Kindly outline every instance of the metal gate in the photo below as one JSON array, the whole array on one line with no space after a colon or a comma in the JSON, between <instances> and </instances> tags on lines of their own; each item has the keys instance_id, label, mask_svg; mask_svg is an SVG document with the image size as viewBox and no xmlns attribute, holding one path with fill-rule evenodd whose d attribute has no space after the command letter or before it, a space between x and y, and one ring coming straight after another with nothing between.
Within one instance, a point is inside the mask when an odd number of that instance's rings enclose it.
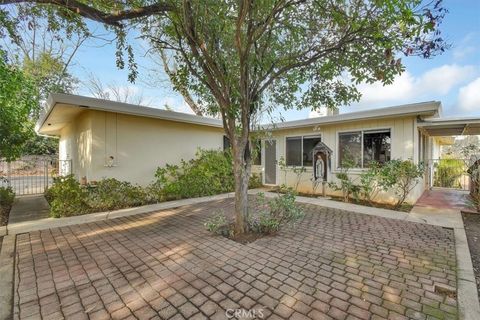
<instances>
[{"instance_id":1,"label":"metal gate","mask_svg":"<svg viewBox=\"0 0 480 320\"><path fill-rule=\"evenodd\" d=\"M53 178L59 175L66 175L71 173L71 160L60 160L52 158L48 158L43 156L25 156L18 160L9 162L2 160L0 162L0 186L8 186L12 187L16 195L21 195L42 194L53 182Z\"/></svg>"}]
</instances>

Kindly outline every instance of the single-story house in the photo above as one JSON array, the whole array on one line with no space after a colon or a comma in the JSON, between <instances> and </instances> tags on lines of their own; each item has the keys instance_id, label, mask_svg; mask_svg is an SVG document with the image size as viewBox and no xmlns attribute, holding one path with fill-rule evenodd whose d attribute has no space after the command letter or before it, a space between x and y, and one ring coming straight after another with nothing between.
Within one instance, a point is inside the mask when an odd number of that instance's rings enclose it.
<instances>
[{"instance_id":1,"label":"single-story house","mask_svg":"<svg viewBox=\"0 0 480 320\"><path fill-rule=\"evenodd\" d=\"M311 193L313 189L312 178L321 174L327 181L334 181L343 159L348 156L356 166L349 172L354 179L367 168L370 161L384 162L393 159L411 159L414 163L425 162L440 158L440 145L452 143L452 135L480 134L480 118L441 118L441 102L433 101L377 109L339 114L330 113L322 117L278 123L262 127L270 133L261 141L261 155L254 163L252 171L261 174L265 185L280 185L297 186L300 192ZM187 114L74 95L52 94L49 99L46 113L39 119L36 130L39 134L60 137L59 160L71 161L71 172L79 179L90 181L110 177L145 185L152 181L157 167L193 158L197 148L222 149L227 144L220 120ZM431 187L431 178L428 173L409 196L408 203L417 200L425 189ZM315 149L322 154L322 168L318 167L314 157ZM391 200L391 194L381 194L379 200L387 202ZM298 175L294 173L294 168L305 167L305 172ZM327 188L327 194L335 193ZM316 192L323 191L319 187Z\"/></svg>"},{"instance_id":2,"label":"single-story house","mask_svg":"<svg viewBox=\"0 0 480 320\"><path fill-rule=\"evenodd\" d=\"M59 159L61 164L69 163L69 166L62 166L64 173L71 172L80 180L95 181L108 177L143 185L153 182L156 169L167 164L177 164L183 159L193 159L198 148L209 149L223 148L223 128L220 120L188 114L75 95L59 94L50 94L45 114L39 119L36 129L39 134L59 137Z\"/></svg>"}]
</instances>

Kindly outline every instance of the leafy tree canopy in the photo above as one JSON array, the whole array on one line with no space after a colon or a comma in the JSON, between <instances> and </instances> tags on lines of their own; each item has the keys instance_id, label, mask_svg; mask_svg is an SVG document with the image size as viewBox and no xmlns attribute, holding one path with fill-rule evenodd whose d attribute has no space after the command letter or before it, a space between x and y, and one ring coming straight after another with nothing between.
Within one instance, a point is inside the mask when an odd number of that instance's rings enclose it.
<instances>
[{"instance_id":1,"label":"leafy tree canopy","mask_svg":"<svg viewBox=\"0 0 480 320\"><path fill-rule=\"evenodd\" d=\"M13 160L21 155L23 147L27 139L33 135L32 124L30 118L32 112L37 108L38 98L38 92L35 87L34 82L19 69L6 63L4 53L0 51L0 153L0 157L8 161Z\"/></svg>"},{"instance_id":2,"label":"leafy tree canopy","mask_svg":"<svg viewBox=\"0 0 480 320\"><path fill-rule=\"evenodd\" d=\"M127 43L126 31L132 26L158 50L173 57L177 66L176 71L170 78L178 92L192 92L205 114L221 114L225 131L231 141L234 164L235 186L236 232L244 232L248 215L247 189L251 158L249 142L252 120L267 107L267 113L279 107L288 109L308 107L314 109L321 107L335 108L359 99L360 95L355 86L359 83L379 81L387 85L404 70L399 54L429 58L448 47L440 36L438 27L446 12L440 0L427 1L417 0L257 0L169 0L159 1L143 0L115 2L103 0L82 1L76 0L0 0L0 5L23 2L37 3L36 7L56 11L56 16L74 24L85 25L81 17L100 22L115 31L117 36L117 66L124 68L124 53L131 72L129 80L134 80L137 73L132 47ZM3 19L12 30L16 23L10 20L7 9L3 9Z\"/></svg>"}]
</instances>

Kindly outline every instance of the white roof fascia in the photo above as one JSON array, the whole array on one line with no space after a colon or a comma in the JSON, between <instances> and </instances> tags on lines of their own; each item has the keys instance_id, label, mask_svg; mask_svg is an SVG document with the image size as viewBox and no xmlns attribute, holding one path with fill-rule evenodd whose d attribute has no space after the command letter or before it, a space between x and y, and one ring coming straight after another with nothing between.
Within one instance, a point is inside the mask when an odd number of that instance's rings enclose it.
<instances>
[{"instance_id":1,"label":"white roof fascia","mask_svg":"<svg viewBox=\"0 0 480 320\"><path fill-rule=\"evenodd\" d=\"M41 128L56 104L64 104L102 111L154 118L179 122L195 124L221 128L223 127L221 120L184 113L148 107L113 101L94 98L75 95L63 94L54 93L49 95L46 112L39 118L35 127L37 131Z\"/></svg>"},{"instance_id":2,"label":"white roof fascia","mask_svg":"<svg viewBox=\"0 0 480 320\"><path fill-rule=\"evenodd\" d=\"M335 124L335 123L355 121L380 118L386 118L406 116L431 116L438 117L441 112L441 103L438 101L428 101L430 102L425 102L389 107L341 114L330 116L319 117L292 121L282 122L259 126L263 129L277 130L284 129L289 129L320 125Z\"/></svg>"},{"instance_id":3,"label":"white roof fascia","mask_svg":"<svg viewBox=\"0 0 480 320\"><path fill-rule=\"evenodd\" d=\"M480 123L480 118L478 117L445 117L447 118L442 118L426 119L425 121L421 122L418 123L419 126L438 126L452 124L473 124Z\"/></svg>"}]
</instances>

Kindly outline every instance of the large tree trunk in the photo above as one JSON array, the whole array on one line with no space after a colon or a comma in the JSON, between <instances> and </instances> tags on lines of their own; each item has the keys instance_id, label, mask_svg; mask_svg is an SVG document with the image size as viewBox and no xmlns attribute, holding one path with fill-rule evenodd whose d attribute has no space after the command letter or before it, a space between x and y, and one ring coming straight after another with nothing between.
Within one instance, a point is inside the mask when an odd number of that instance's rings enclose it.
<instances>
[{"instance_id":1,"label":"large tree trunk","mask_svg":"<svg viewBox=\"0 0 480 320\"><path fill-rule=\"evenodd\" d=\"M249 146L247 144L244 148L237 146L232 148L234 163L235 189L235 234L241 234L247 231L248 225L248 184L251 170Z\"/></svg>"}]
</instances>

